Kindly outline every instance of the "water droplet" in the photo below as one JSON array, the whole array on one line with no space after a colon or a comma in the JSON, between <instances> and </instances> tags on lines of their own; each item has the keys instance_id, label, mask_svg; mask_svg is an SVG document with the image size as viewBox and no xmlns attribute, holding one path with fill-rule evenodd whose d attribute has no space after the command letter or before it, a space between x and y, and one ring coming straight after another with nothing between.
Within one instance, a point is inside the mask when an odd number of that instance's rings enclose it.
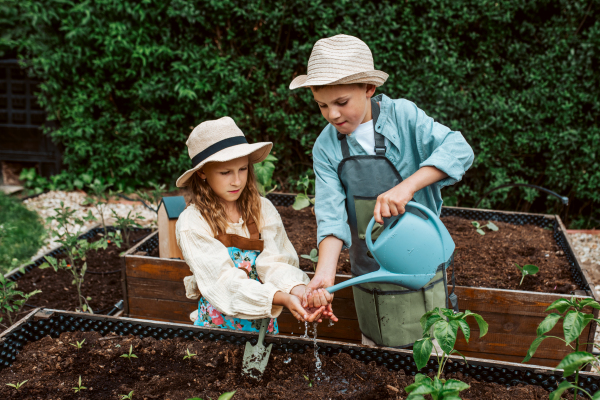
<instances>
[{"instance_id":1,"label":"water droplet","mask_svg":"<svg viewBox=\"0 0 600 400\"><path fill-rule=\"evenodd\" d=\"M285 364L289 364L287 363L291 362L291 357L287 356L289 357L283 361L284 363Z\"/></svg>"}]
</instances>

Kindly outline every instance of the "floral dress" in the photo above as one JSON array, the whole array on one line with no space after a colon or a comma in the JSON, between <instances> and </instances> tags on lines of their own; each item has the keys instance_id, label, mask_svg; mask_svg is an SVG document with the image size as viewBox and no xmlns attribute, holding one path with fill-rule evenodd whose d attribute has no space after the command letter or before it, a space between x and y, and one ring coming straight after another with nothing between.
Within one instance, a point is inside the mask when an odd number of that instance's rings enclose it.
<instances>
[{"instance_id":1,"label":"floral dress","mask_svg":"<svg viewBox=\"0 0 600 400\"><path fill-rule=\"evenodd\" d=\"M259 323L262 319L253 320L249 320L227 316L223 314L216 309L202 296L199 301L198 312L198 316L193 325L200 326L229 329L253 332L258 332L260 328ZM261 252L257 250L241 250L236 247L228 247L228 252L236 267L244 270L250 279L260 281L255 265L256 259ZM275 334L279 333L276 319L271 319L266 333Z\"/></svg>"}]
</instances>

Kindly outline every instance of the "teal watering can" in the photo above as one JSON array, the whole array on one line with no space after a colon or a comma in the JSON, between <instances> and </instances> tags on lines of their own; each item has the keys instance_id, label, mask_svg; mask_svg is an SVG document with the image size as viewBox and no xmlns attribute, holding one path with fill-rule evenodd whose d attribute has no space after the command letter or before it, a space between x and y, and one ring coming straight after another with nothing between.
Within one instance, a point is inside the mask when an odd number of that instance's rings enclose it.
<instances>
[{"instance_id":1,"label":"teal watering can","mask_svg":"<svg viewBox=\"0 0 600 400\"><path fill-rule=\"evenodd\" d=\"M454 252L455 245L448 231L436 214L426 207L418 203L411 201L406 206L420 210L427 218L418 216L410 212L406 212L386 227L374 243L371 239L371 233L376 219L372 218L366 230L366 244L371 254L380 266L379 270L353 278L328 288L328 292L332 293L344 288L358 284L373 282L397 284L412 290L422 289L437 273L438 266L447 262Z\"/></svg>"}]
</instances>

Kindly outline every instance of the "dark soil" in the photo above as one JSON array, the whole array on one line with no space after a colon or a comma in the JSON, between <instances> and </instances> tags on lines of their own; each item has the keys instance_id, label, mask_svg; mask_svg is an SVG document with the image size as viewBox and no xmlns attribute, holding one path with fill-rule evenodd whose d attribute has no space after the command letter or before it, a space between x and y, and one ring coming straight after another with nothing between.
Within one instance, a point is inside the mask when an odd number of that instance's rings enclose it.
<instances>
[{"instance_id":1,"label":"dark soil","mask_svg":"<svg viewBox=\"0 0 600 400\"><path fill-rule=\"evenodd\" d=\"M552 231L532 225L516 225L500 222L494 222L500 230L493 232L484 227L485 235L477 233L470 220L453 216L441 218L456 244L455 266L456 270L456 283L461 286L482 287L553 293L569 293L573 290L578 289L571 275L567 258L555 242ZM317 235L317 226L315 217L309 208L297 212L292 207L277 207L289 238L299 255L309 254L311 249L316 247ZM538 274L526 277L520 287L521 273L513 264L521 265L530 264L536 265L541 270ZM340 256L338 267L338 274L350 274L349 252L345 249ZM300 267L306 271L313 271L312 261L300 258ZM489 221L478 221L482 225L486 225Z\"/></svg>"},{"instance_id":2,"label":"dark soil","mask_svg":"<svg viewBox=\"0 0 600 400\"><path fill-rule=\"evenodd\" d=\"M94 313L108 312L122 297L121 276L121 270L123 262L119 254L127 250L127 246L123 243L122 248L110 243L106 250L90 251L85 255L88 268L82 286L82 295L92 297L88 302ZM51 268L43 269L35 268L17 280L18 290L28 293L37 289L43 292L28 299L27 304L37 307L44 307L65 310L75 310L79 305L76 287L72 284L73 278L71 273L61 269L57 273ZM134 244L150 233L146 231L132 232L130 239ZM20 316L30 311L32 307L24 306ZM101 236L95 236L91 241L98 241ZM65 257L60 254L57 259Z\"/></svg>"},{"instance_id":3,"label":"dark soil","mask_svg":"<svg viewBox=\"0 0 600 400\"><path fill-rule=\"evenodd\" d=\"M344 354L331 357L320 355L323 365L320 373L315 370L315 362L313 352L289 355L277 352L272 353L265 374L260 382L240 376L244 348L224 342L187 341L181 338L158 341L153 338L140 339L132 336L109 336L102 338L98 332L62 333L59 339L53 339L48 336L37 342L27 344L17 357L12 367L0 371L0 398L15 399L116 399L132 391L134 399L164 399L177 400L195 397L215 399L224 392L238 390L232 399L378 399L406 399L405 387L413 382L413 377L400 372L391 372L373 362L367 365ZM494 383L484 383L458 374L445 377L463 380L472 386L461 394L462 399L535 400L548 398L548 392L541 387L522 385L510 388ZM19 392L4 384L20 382L28 380ZM137 358L130 359L120 357L129 351L131 345ZM79 393L73 392L81 375L81 385L87 388ZM182 360L187 350L197 355L190 360ZM84 340L84 344L80 350L69 344ZM311 388L305 376L314 383Z\"/></svg>"}]
</instances>

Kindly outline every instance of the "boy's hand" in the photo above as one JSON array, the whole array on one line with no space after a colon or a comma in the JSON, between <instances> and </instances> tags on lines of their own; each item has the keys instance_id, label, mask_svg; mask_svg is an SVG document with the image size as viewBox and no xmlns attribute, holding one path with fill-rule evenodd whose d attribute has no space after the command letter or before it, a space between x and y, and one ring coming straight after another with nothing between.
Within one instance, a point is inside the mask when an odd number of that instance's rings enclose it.
<instances>
[{"instance_id":1,"label":"boy's hand","mask_svg":"<svg viewBox=\"0 0 600 400\"><path fill-rule=\"evenodd\" d=\"M393 188L383 193L378 196L374 211L374 215L376 222L382 225L384 223L383 218L388 218L404 213L406 204L413 198L415 192L414 188L408 180L405 180Z\"/></svg>"},{"instance_id":2,"label":"boy's hand","mask_svg":"<svg viewBox=\"0 0 600 400\"><path fill-rule=\"evenodd\" d=\"M330 319L336 323L339 319L333 314L332 305L333 295L326 290L322 289L311 290L307 287L307 292L304 293L302 305L311 309L318 307L324 308L321 314L318 318L317 322L322 322L322 319ZM309 322L314 321L314 319L310 319Z\"/></svg>"}]
</instances>

